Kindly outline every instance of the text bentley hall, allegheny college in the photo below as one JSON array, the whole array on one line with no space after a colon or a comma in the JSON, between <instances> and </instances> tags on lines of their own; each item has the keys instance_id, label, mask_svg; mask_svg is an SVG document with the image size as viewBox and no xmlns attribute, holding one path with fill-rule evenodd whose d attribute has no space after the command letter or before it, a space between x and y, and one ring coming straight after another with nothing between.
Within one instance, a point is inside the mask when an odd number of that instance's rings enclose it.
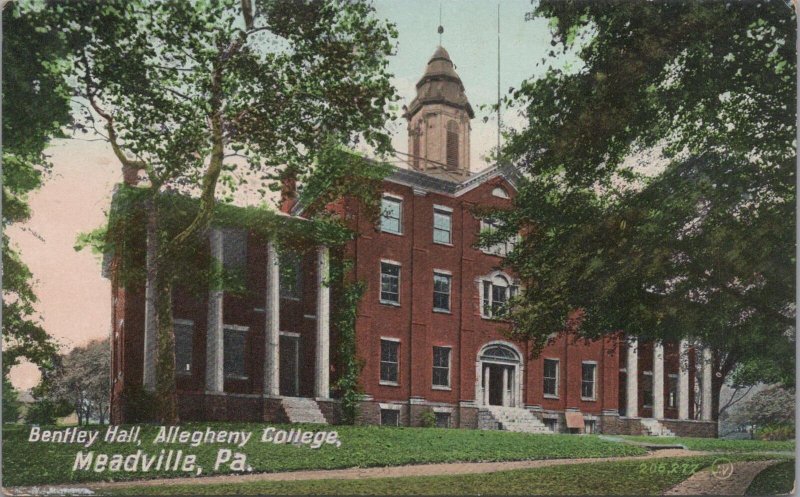
<instances>
[{"instance_id":1,"label":"text bentley hall, allegheny college","mask_svg":"<svg viewBox=\"0 0 800 497\"><path fill-rule=\"evenodd\" d=\"M695 343L641 343L619 334L589 343L561 333L534 359L523 342L510 342L502 332L505 325L492 316L519 288L514 274L502 269L503 258L515 240L483 250L474 246L479 232L494 229L492 221L475 217L475 207L509 207L516 193L514 169L494 165L477 173L470 172L470 130L473 111L447 50L437 47L416 87L417 96L407 108L409 168L397 168L382 182L382 219L378 228L355 201L343 200L328 207L342 214L359 236L345 245L345 255L354 262L355 278L367 284L356 315L356 355L364 362L359 381L363 390L357 422L372 424L418 426L433 415L438 426L523 431L716 436L716 423L712 414L710 352ZM326 246L299 258L280 257L272 244L243 229L213 228L208 239L211 255L225 266L244 269L252 298L211 290L203 299L176 292L174 303L178 404L181 420L234 420L335 423L341 419L340 400L331 397L331 385L339 375L330 359L337 346L337 332L331 325L331 287L325 284L329 266L329 250ZM112 289L114 300L112 419L115 423L131 421L134 408L125 391L155 386L154 326L149 322L144 287L114 284ZM280 207L286 216L303 219L303 207L286 198Z\"/></svg>"}]
</instances>

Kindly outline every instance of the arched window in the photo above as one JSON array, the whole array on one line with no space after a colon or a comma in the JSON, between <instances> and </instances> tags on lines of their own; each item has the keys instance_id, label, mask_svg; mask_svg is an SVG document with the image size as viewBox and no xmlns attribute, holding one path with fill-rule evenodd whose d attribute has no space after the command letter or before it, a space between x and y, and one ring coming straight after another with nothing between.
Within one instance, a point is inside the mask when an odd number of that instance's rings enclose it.
<instances>
[{"instance_id":1,"label":"arched window","mask_svg":"<svg viewBox=\"0 0 800 497\"><path fill-rule=\"evenodd\" d=\"M447 123L446 156L446 161L449 168L456 169L459 167L459 141L458 124L452 120Z\"/></svg>"},{"instance_id":2,"label":"arched window","mask_svg":"<svg viewBox=\"0 0 800 497\"><path fill-rule=\"evenodd\" d=\"M507 192L504 188L498 186L493 189L492 194L493 196L506 199L510 198L509 194Z\"/></svg>"},{"instance_id":3,"label":"arched window","mask_svg":"<svg viewBox=\"0 0 800 497\"><path fill-rule=\"evenodd\" d=\"M503 345L493 345L486 348L481 355L481 359L488 360L495 360L516 362L520 359L515 351L507 346Z\"/></svg>"},{"instance_id":4,"label":"arched window","mask_svg":"<svg viewBox=\"0 0 800 497\"><path fill-rule=\"evenodd\" d=\"M509 299L517 294L518 287L512 283L507 277L501 274L497 274L491 278L483 280L482 285L482 316L490 318L498 316L502 314Z\"/></svg>"}]
</instances>

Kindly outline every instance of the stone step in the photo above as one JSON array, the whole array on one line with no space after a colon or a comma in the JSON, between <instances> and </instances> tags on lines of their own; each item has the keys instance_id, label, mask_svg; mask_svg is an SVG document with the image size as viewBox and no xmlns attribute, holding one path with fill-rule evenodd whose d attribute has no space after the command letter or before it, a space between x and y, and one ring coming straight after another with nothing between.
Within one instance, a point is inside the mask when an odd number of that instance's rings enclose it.
<instances>
[{"instance_id":1,"label":"stone step","mask_svg":"<svg viewBox=\"0 0 800 497\"><path fill-rule=\"evenodd\" d=\"M295 397L286 397L282 399L282 405L285 412L291 423L305 423L328 424L318 405L314 399Z\"/></svg>"},{"instance_id":2,"label":"stone step","mask_svg":"<svg viewBox=\"0 0 800 497\"><path fill-rule=\"evenodd\" d=\"M640 422L644 428L647 433L652 436L667 437L675 437L674 433L656 419L648 418L641 418Z\"/></svg>"},{"instance_id":3,"label":"stone step","mask_svg":"<svg viewBox=\"0 0 800 497\"><path fill-rule=\"evenodd\" d=\"M502 406L487 406L483 411L496 422L501 430L516 432L535 433L552 433L537 417L525 409L521 408ZM487 418L486 426L491 426Z\"/></svg>"}]
</instances>

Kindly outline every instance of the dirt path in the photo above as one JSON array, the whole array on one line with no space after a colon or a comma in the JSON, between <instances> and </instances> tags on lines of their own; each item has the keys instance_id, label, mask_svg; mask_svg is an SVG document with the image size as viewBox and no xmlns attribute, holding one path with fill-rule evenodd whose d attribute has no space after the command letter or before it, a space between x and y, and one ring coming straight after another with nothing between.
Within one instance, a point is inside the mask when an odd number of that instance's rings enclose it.
<instances>
[{"instance_id":1,"label":"dirt path","mask_svg":"<svg viewBox=\"0 0 800 497\"><path fill-rule=\"evenodd\" d=\"M698 472L687 479L668 490L664 495L743 495L756 475L768 467L779 462L774 460L764 461L742 462L717 464Z\"/></svg>"},{"instance_id":2,"label":"dirt path","mask_svg":"<svg viewBox=\"0 0 800 497\"><path fill-rule=\"evenodd\" d=\"M14 487L5 489L8 495L35 495L56 494L59 490L63 493L65 488L80 492L79 488L101 493L106 489L136 486L147 487L169 485L192 484L216 484L273 481L317 480L326 479L356 479L390 477L421 476L486 473L501 471L587 463L621 461L632 461L659 458L681 457L706 455L710 452L694 451L679 449L668 449L651 452L642 456L560 459L520 461L464 463L445 463L388 467L356 468L332 470L320 470L208 476L202 477L165 478L148 480L109 482L63 485L45 485L38 487Z\"/></svg>"}]
</instances>

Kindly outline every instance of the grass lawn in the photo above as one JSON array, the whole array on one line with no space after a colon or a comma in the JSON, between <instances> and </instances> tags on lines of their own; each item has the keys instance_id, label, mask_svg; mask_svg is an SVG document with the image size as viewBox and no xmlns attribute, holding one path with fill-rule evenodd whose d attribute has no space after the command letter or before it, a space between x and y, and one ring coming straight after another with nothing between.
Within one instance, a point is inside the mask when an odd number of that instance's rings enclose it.
<instances>
[{"instance_id":1,"label":"grass lawn","mask_svg":"<svg viewBox=\"0 0 800 497\"><path fill-rule=\"evenodd\" d=\"M245 453L253 472L272 472L311 469L330 469L463 461L492 461L637 455L646 453L643 449L631 445L606 441L594 436L554 435L536 435L480 430L404 428L302 425L285 426L255 423L188 423L180 426L185 429L246 430L253 432L253 437L241 450L221 444L201 445L195 448L185 444L153 444L158 426L143 426L141 445L97 442L89 450L74 444L27 442L30 427L3 428L3 483L7 486L18 486L111 480L127 480L147 478L189 476L179 471L117 472L71 471L78 451L111 454L133 454L138 449L155 456L162 449L181 449L185 453L196 454L204 475L229 472L225 465L213 472L213 464L219 449L228 448ZM261 430L268 426L338 431L341 447L325 446L315 450L306 446L280 445L260 442ZM88 427L101 430L100 439L104 435L106 427Z\"/></svg>"},{"instance_id":2,"label":"grass lawn","mask_svg":"<svg viewBox=\"0 0 800 497\"><path fill-rule=\"evenodd\" d=\"M692 473L712 464L715 459L712 455L686 458L674 458L645 462L633 461L593 463L508 471L484 474L389 478L376 478L356 480L330 480L279 482L255 482L239 484L189 485L171 485L155 487L135 486L111 491L110 495L204 495L223 494L302 495L513 495L659 495L667 489L689 477ZM759 456L738 455L730 460L758 459Z\"/></svg>"},{"instance_id":3,"label":"grass lawn","mask_svg":"<svg viewBox=\"0 0 800 497\"><path fill-rule=\"evenodd\" d=\"M795 440L781 441L737 440L706 438L662 437L640 436L622 436L621 438L642 442L661 444L681 444L692 450L738 452L779 451L789 451L794 452L795 448Z\"/></svg>"},{"instance_id":4,"label":"grass lawn","mask_svg":"<svg viewBox=\"0 0 800 497\"><path fill-rule=\"evenodd\" d=\"M758 474L746 491L746 495L765 495L788 494L792 489L795 478L795 464L793 460L780 463L770 467Z\"/></svg>"}]
</instances>

